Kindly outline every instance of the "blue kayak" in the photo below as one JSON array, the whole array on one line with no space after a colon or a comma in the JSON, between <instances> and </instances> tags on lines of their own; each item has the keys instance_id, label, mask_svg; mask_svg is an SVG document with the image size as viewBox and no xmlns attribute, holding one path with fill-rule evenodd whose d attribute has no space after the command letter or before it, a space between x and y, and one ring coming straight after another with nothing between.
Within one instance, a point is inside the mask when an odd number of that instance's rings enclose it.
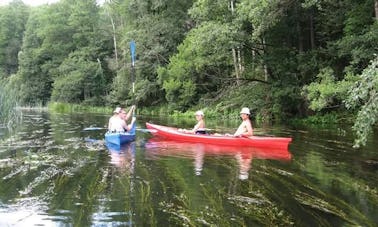
<instances>
[{"instance_id":1,"label":"blue kayak","mask_svg":"<svg viewBox=\"0 0 378 227\"><path fill-rule=\"evenodd\" d=\"M105 135L105 142L108 143L114 144L119 146L135 140L136 122L135 120L133 124L131 130L127 132L106 132Z\"/></svg>"}]
</instances>

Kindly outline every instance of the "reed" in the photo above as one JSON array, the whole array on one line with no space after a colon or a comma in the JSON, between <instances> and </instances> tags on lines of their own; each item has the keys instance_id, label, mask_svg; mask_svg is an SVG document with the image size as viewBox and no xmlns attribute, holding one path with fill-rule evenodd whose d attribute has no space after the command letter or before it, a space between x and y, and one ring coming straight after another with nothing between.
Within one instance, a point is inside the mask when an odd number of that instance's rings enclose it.
<instances>
[{"instance_id":1,"label":"reed","mask_svg":"<svg viewBox=\"0 0 378 227\"><path fill-rule=\"evenodd\" d=\"M10 90L12 89L7 88L6 84L2 81L0 81L0 125L1 127L5 127L9 129L11 129L16 125L22 120L22 116L21 112L16 109L18 102L17 96L14 91Z\"/></svg>"},{"instance_id":2,"label":"reed","mask_svg":"<svg viewBox=\"0 0 378 227\"><path fill-rule=\"evenodd\" d=\"M78 112L97 113L111 113L112 111L113 110L109 107L100 107L90 106L78 104L73 104L54 102L50 102L47 106L49 110L53 112L66 113Z\"/></svg>"}]
</instances>

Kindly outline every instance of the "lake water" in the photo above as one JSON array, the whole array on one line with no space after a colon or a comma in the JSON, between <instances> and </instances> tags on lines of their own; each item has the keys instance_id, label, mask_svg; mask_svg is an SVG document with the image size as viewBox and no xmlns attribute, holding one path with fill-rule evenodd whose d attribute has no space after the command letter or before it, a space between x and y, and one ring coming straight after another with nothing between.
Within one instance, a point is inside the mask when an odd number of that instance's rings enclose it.
<instances>
[{"instance_id":1,"label":"lake water","mask_svg":"<svg viewBox=\"0 0 378 227\"><path fill-rule=\"evenodd\" d=\"M181 143L163 140L154 137L144 130L146 121L173 126L190 128L195 122L191 119L178 119L138 116L138 129L135 141L123 147L120 152L104 145L103 137L105 130L100 129L89 131L82 130L88 127L105 127L109 116L92 114L55 114L28 111L23 113L23 124L10 134L0 127L0 226L377 226L378 220L378 134L370 136L367 147L357 150L352 148L353 139L350 126L340 127L300 128L292 126L265 126L255 125L255 134L294 138L287 151L276 151L248 148L235 148L198 144ZM240 122L234 121L218 121L207 119L207 126L215 132L233 132Z\"/></svg>"}]
</instances>

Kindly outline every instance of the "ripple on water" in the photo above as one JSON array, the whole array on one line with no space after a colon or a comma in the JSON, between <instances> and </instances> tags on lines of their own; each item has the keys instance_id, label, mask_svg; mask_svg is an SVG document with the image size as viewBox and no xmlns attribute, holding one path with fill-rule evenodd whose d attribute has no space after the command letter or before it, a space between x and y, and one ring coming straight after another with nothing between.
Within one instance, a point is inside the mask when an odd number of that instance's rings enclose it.
<instances>
[{"instance_id":1,"label":"ripple on water","mask_svg":"<svg viewBox=\"0 0 378 227\"><path fill-rule=\"evenodd\" d=\"M132 218L132 213L131 211L127 212L114 212L99 211L101 212L97 212L93 213L92 218L92 224L96 226L110 226L108 225L115 226L131 226L133 225ZM128 220L126 221L116 221L118 220Z\"/></svg>"},{"instance_id":2,"label":"ripple on water","mask_svg":"<svg viewBox=\"0 0 378 227\"><path fill-rule=\"evenodd\" d=\"M331 214L342 218L343 219L348 220L346 213L344 212L334 205L333 205L319 197L302 192L298 192L295 196L295 199L302 204L310 207L314 209L316 209L325 213Z\"/></svg>"},{"instance_id":3,"label":"ripple on water","mask_svg":"<svg viewBox=\"0 0 378 227\"><path fill-rule=\"evenodd\" d=\"M249 204L247 205L253 204L260 205L266 203L271 203L267 200L262 198L255 198L243 196L231 196L233 197L229 197L228 199L234 202L239 202Z\"/></svg>"},{"instance_id":4,"label":"ripple on water","mask_svg":"<svg viewBox=\"0 0 378 227\"><path fill-rule=\"evenodd\" d=\"M0 206L0 226L55 226L57 225L56 221L48 220L50 219L49 215L44 211L47 210L47 203L42 200L41 198L37 197L30 197L26 198L17 199L14 204L5 206Z\"/></svg>"}]
</instances>

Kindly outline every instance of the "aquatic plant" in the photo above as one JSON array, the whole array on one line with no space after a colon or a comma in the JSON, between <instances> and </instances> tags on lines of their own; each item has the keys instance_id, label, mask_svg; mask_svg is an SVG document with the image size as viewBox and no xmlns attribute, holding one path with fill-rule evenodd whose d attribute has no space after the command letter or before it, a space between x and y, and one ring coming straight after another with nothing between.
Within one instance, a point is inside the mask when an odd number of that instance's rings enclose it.
<instances>
[{"instance_id":1,"label":"aquatic plant","mask_svg":"<svg viewBox=\"0 0 378 227\"><path fill-rule=\"evenodd\" d=\"M22 117L21 112L16 110L15 106L16 107L18 103L18 97L13 90L6 86L8 84L5 82L0 80L0 127L6 127L10 129L14 126L21 121Z\"/></svg>"}]
</instances>

